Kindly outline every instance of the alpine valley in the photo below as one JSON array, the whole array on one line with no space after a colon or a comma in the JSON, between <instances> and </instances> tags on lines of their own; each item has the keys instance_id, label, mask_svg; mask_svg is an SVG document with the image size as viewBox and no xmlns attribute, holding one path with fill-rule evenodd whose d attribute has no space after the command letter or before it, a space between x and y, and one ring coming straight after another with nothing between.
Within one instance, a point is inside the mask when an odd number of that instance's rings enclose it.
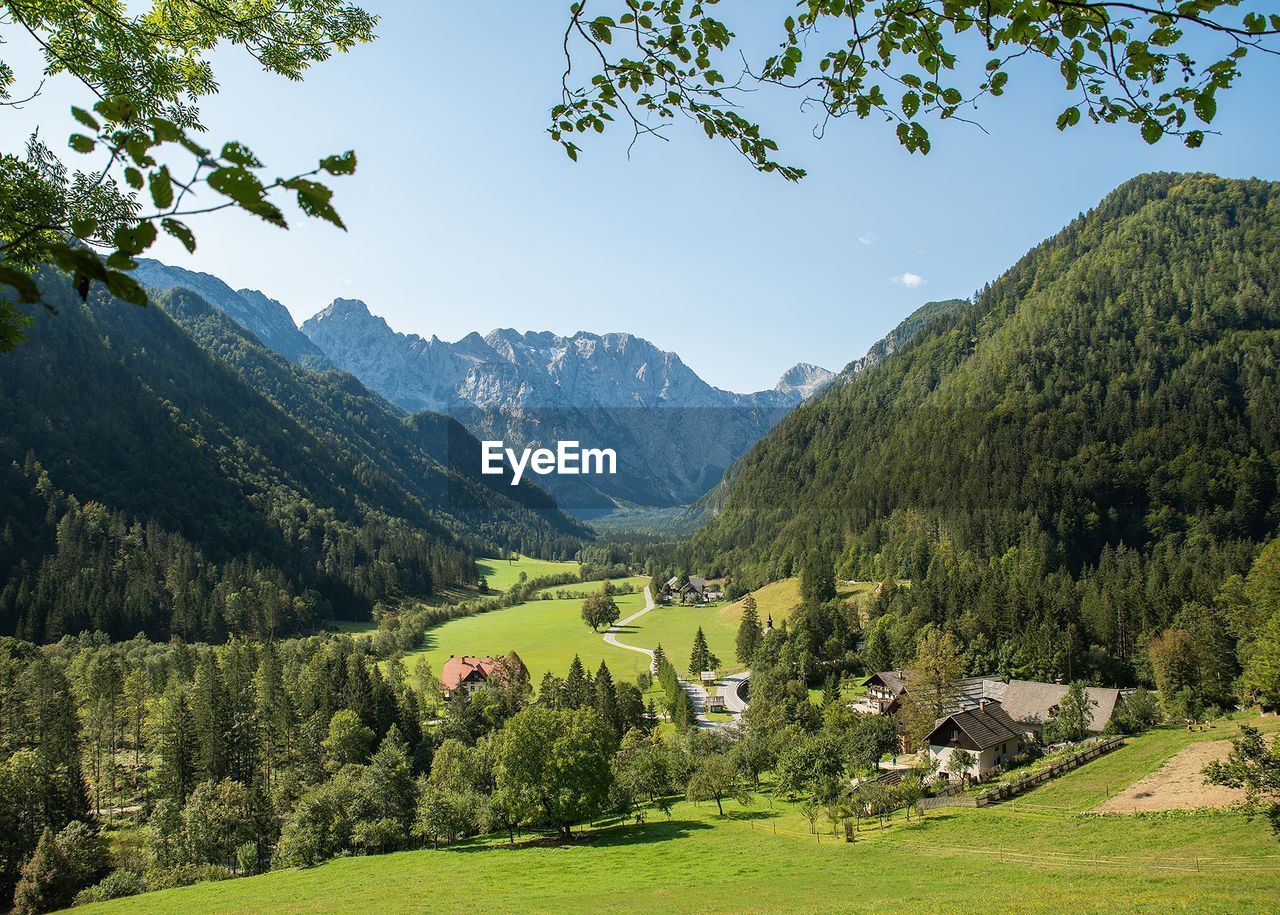
<instances>
[{"instance_id":1,"label":"alpine valley","mask_svg":"<svg viewBox=\"0 0 1280 915\"><path fill-rule=\"evenodd\" d=\"M629 334L491 332L452 343L397 333L360 302L338 299L301 326L269 296L149 260L138 268L152 301L142 309L45 269L22 343L0 356L0 904L33 914L76 903L101 911L451 911L483 905L507 911L893 911L903 904L939 911L1270 911L1276 906L1280 701L1280 183L1161 172L1128 180L968 298L926 302L838 374L801 363L771 390L739 395L708 386L676 356ZM478 474L480 438L616 447L626 471L586 492ZM588 524L565 508L616 507L643 532Z\"/></svg>"},{"instance_id":2,"label":"alpine valley","mask_svg":"<svg viewBox=\"0 0 1280 915\"><path fill-rule=\"evenodd\" d=\"M283 306L256 290L234 291L215 277L144 260L138 274L140 281L158 291L182 286L197 292L289 360L315 368L336 367L351 373L373 391L407 412L432 411L455 417L480 438L498 440L517 448L543 446L564 440L580 441L584 447L612 447L620 457L617 475L570 478L551 476L542 481L565 509L607 509L618 503L665 507L692 503L720 481L726 469L793 407L822 388L834 373L802 362L786 372L773 389L750 394L734 394L709 385L673 354L629 333L560 335L499 329L483 337L474 332L454 343L397 332L359 300L337 299L297 328Z\"/></svg>"}]
</instances>

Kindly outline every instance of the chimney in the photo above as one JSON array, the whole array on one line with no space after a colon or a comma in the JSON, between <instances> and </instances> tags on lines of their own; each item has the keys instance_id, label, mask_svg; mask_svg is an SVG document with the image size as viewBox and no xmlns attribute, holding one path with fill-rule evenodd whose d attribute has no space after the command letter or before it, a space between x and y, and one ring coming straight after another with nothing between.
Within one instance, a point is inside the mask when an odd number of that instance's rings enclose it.
<instances>
[{"instance_id":1,"label":"chimney","mask_svg":"<svg viewBox=\"0 0 1280 915\"><path fill-rule=\"evenodd\" d=\"M979 701L978 705L978 709L980 713L985 713L986 709L987 702L985 698Z\"/></svg>"}]
</instances>

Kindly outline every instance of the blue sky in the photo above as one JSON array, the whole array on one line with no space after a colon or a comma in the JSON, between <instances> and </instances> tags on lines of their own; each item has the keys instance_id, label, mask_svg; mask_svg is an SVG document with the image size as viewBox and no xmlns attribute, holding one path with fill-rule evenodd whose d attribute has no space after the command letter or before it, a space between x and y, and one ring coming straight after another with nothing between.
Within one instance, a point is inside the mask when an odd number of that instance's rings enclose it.
<instances>
[{"instance_id":1,"label":"blue sky","mask_svg":"<svg viewBox=\"0 0 1280 915\"><path fill-rule=\"evenodd\" d=\"M333 183L347 234L297 214L285 233L240 214L203 218L196 255L165 244L156 256L278 297L300 322L337 297L361 298L399 330L455 340L474 330L628 331L674 351L713 385L743 391L771 387L783 371L800 360L840 369L923 301L970 294L1116 185L1145 170L1205 170L1233 177L1280 178L1274 98L1280 94L1280 60L1251 57L1240 85L1219 98L1218 135L1194 152L1168 140L1149 148L1128 128L1083 126L1061 135L1052 122L1068 100L1053 69L1035 64L1014 69L1008 94L976 112L987 132L962 124L931 125L935 148L928 157L906 154L883 122L850 120L832 126L820 142L794 96L754 96L788 158L811 173L797 186L752 171L733 151L680 124L669 142L642 141L627 158L624 132L587 143L576 166L544 135L547 108L557 100L566 2L498 2L464 16L456 3L397 1L364 4L382 17L379 41L316 67L302 84L263 74L252 59L231 49L215 56L222 92L202 105L211 139L245 141L279 175L307 167L321 154L355 148L359 174ZM788 13L790 4L733 1L721 13L742 35L754 35ZM39 117L59 146L67 96L53 86L45 100L17 117Z\"/></svg>"}]
</instances>

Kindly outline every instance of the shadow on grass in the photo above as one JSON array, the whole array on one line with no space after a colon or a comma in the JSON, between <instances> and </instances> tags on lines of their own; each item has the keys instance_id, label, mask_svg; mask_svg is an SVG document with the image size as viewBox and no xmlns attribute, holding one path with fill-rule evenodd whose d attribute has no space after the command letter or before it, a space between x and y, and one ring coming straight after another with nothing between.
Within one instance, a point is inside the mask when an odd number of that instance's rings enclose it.
<instances>
[{"instance_id":1,"label":"shadow on grass","mask_svg":"<svg viewBox=\"0 0 1280 915\"><path fill-rule=\"evenodd\" d=\"M668 841L689 836L695 832L714 828L709 824L699 821L677 819L643 824L605 826L575 834L567 839L555 833L519 836L514 843L469 841L448 846L441 846L438 850L458 853L487 852L502 850L517 852L530 849L588 847L595 848L609 848Z\"/></svg>"},{"instance_id":2,"label":"shadow on grass","mask_svg":"<svg viewBox=\"0 0 1280 915\"><path fill-rule=\"evenodd\" d=\"M760 809L753 809L749 810L738 810L730 811L727 819L738 821L754 821L779 818L781 814L778 810Z\"/></svg>"}]
</instances>

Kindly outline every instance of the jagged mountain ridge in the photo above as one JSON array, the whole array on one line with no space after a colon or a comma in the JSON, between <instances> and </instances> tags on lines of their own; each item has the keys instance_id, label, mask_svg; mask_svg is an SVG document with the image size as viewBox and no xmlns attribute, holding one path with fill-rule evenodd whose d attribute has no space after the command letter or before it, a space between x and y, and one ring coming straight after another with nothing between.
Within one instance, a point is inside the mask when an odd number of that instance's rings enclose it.
<instances>
[{"instance_id":1,"label":"jagged mountain ridge","mask_svg":"<svg viewBox=\"0 0 1280 915\"><path fill-rule=\"evenodd\" d=\"M773 390L740 395L707 384L676 355L630 333L577 333L572 336L500 328L483 337L473 332L455 343L397 332L359 300L339 299L304 323L301 329L330 360L406 410L434 410L454 415L478 435L521 447L570 440L617 450L620 465L617 477L569 480L549 476L544 482L563 504L578 508L600 508L619 502L664 506L692 502L717 483L728 466L791 409L835 376L829 371L804 363L790 370Z\"/></svg>"},{"instance_id":2,"label":"jagged mountain ridge","mask_svg":"<svg viewBox=\"0 0 1280 915\"><path fill-rule=\"evenodd\" d=\"M546 445L565 439L617 450L621 466L616 477L566 480L549 477L541 481L561 500L580 507L608 507L618 502L665 506L691 503L717 484L726 468L786 413L837 376L825 369L804 362L787 371L773 389L742 395L706 384L680 357L630 333L560 335L500 328L484 336L474 332L455 342L397 332L359 300L339 298L298 328L283 305L254 289L233 290L217 277L143 260L138 271L138 280L156 292L190 288L290 361L314 369L337 368L351 373L373 390L407 412L430 411L451 414L480 437L502 440L514 447Z\"/></svg>"},{"instance_id":3,"label":"jagged mountain ridge","mask_svg":"<svg viewBox=\"0 0 1280 915\"><path fill-rule=\"evenodd\" d=\"M331 359L407 409L451 410L459 406L488 407L517 404L528 407L790 407L834 377L834 373L803 362L789 370L772 390L746 394L730 393L707 384L676 355L630 333L595 334L581 331L568 338L549 332L521 332L508 328L495 329L486 336L473 332L455 343L397 332L359 300L337 299L302 325L302 332Z\"/></svg>"}]
</instances>

